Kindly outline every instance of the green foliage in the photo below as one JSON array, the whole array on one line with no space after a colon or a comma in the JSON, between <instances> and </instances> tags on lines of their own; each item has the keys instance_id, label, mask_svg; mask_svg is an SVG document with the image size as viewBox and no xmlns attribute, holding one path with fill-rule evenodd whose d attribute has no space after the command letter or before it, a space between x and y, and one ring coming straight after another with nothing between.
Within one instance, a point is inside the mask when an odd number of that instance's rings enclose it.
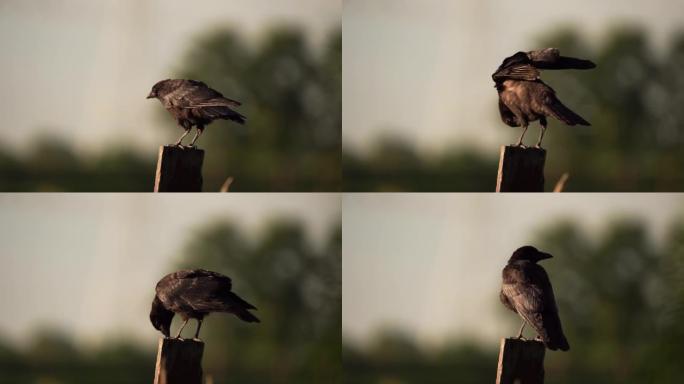
<instances>
[{"instance_id":1,"label":"green foliage","mask_svg":"<svg viewBox=\"0 0 684 384\"><path fill-rule=\"evenodd\" d=\"M555 88L563 102L592 122L592 127L567 127L552 118L544 144L548 151L546 167L547 189L551 190L562 174L568 172L570 176L566 191L684 191L684 114L681 107L684 103L684 74L680 69L684 64L684 32L675 36L664 55L655 54L646 33L638 29L622 28L611 31L603 43L595 49L572 28L544 34L538 46L554 46L568 55L591 58L599 66L591 71L546 71L543 79ZM396 148L397 139L384 139L368 155L360 156L345 149L344 162L344 176L345 190L383 191L388 190L419 191L492 191L495 185L498 147L485 152L456 148L429 157L416 153L411 145L403 143L400 152ZM491 127L502 132L508 132L503 128ZM508 135L504 140L513 140Z\"/></svg>"},{"instance_id":2,"label":"green foliage","mask_svg":"<svg viewBox=\"0 0 684 384\"><path fill-rule=\"evenodd\" d=\"M295 29L283 27L274 29L254 47L246 47L236 33L227 30L212 32L197 40L181 66L178 77L200 79L243 103L239 111L248 117L244 128L229 122L216 122L207 129L207 135L200 142L207 150L205 169L206 185L219 187L228 175L235 177L234 191L333 191L340 190L341 96L341 34L338 30L330 36L322 52L316 53L310 48L301 32ZM175 133L180 131L170 124Z\"/></svg>"},{"instance_id":3,"label":"green foliage","mask_svg":"<svg viewBox=\"0 0 684 384\"><path fill-rule=\"evenodd\" d=\"M324 249L314 246L299 223L287 219L271 222L253 241L248 239L230 223L213 224L200 232L182 253L191 256L183 261L179 268L204 268L221 272L233 277L234 290L259 309L255 313L262 321L258 324L241 323L231 316L219 315L209 317L202 329L202 338L206 340L205 359L205 372L212 375L217 382L263 383L320 382L333 383L341 381L340 363L341 293L341 233L339 227L334 228Z\"/></svg>"}]
</instances>

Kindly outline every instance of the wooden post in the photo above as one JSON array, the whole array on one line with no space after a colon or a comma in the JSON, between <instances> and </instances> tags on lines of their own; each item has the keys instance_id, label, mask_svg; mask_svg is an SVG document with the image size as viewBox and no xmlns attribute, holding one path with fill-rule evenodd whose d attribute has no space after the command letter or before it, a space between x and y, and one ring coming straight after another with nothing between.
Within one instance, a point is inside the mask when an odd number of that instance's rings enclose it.
<instances>
[{"instance_id":1,"label":"wooden post","mask_svg":"<svg viewBox=\"0 0 684 384\"><path fill-rule=\"evenodd\" d=\"M155 372L154 384L202 384L202 371L201 362L204 346L203 342L190 339L179 339L160 337Z\"/></svg>"},{"instance_id":2,"label":"wooden post","mask_svg":"<svg viewBox=\"0 0 684 384\"><path fill-rule=\"evenodd\" d=\"M543 192L544 188L544 168L546 152L543 148L525 148L513 146L501 146L500 158L497 182L496 192Z\"/></svg>"},{"instance_id":3,"label":"wooden post","mask_svg":"<svg viewBox=\"0 0 684 384\"><path fill-rule=\"evenodd\" d=\"M157 192L201 192L202 188L202 175L201 171L204 155L204 150L193 148L181 148L174 145L160 146L157 166L154 191Z\"/></svg>"},{"instance_id":4,"label":"wooden post","mask_svg":"<svg viewBox=\"0 0 684 384\"><path fill-rule=\"evenodd\" d=\"M524 384L543 384L544 380L544 371L543 364L545 353L545 347L542 342L534 340L523 340L515 338L501 339L500 351L497 372L496 384L511 384L515 383Z\"/></svg>"}]
</instances>

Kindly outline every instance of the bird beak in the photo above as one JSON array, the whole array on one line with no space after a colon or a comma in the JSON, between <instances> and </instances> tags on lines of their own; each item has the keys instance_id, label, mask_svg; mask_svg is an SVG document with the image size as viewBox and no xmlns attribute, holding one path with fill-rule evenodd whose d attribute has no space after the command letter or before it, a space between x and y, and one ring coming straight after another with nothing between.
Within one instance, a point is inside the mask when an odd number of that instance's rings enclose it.
<instances>
[{"instance_id":1,"label":"bird beak","mask_svg":"<svg viewBox=\"0 0 684 384\"><path fill-rule=\"evenodd\" d=\"M145 98L148 99L153 98L155 97L153 93L151 93Z\"/></svg>"},{"instance_id":2,"label":"bird beak","mask_svg":"<svg viewBox=\"0 0 684 384\"><path fill-rule=\"evenodd\" d=\"M540 252L539 255L539 260L549 259L553 257L552 255L548 253Z\"/></svg>"}]
</instances>

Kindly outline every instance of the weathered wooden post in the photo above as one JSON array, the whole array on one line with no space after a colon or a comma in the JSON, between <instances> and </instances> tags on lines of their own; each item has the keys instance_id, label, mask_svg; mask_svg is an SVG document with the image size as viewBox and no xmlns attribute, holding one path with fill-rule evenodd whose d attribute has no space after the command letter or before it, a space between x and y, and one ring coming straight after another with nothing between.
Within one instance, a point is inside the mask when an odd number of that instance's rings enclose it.
<instances>
[{"instance_id":1,"label":"weathered wooden post","mask_svg":"<svg viewBox=\"0 0 684 384\"><path fill-rule=\"evenodd\" d=\"M204 346L204 342L188 339L180 339L160 337L155 372L154 384L202 384L202 378L203 374L201 364Z\"/></svg>"},{"instance_id":2,"label":"weathered wooden post","mask_svg":"<svg viewBox=\"0 0 684 384\"><path fill-rule=\"evenodd\" d=\"M546 152L543 148L527 148L512 146L502 146L501 148L498 174L497 181L496 192L544 192L544 168Z\"/></svg>"},{"instance_id":3,"label":"weathered wooden post","mask_svg":"<svg viewBox=\"0 0 684 384\"><path fill-rule=\"evenodd\" d=\"M543 363L545 355L545 347L542 342L534 340L525 340L514 338L501 339L500 351L497 372L496 384L543 384L544 380L544 372Z\"/></svg>"},{"instance_id":4,"label":"weathered wooden post","mask_svg":"<svg viewBox=\"0 0 684 384\"><path fill-rule=\"evenodd\" d=\"M167 145L160 147L157 166L154 191L157 192L201 192L202 188L202 167L204 155L204 151L196 148L190 148Z\"/></svg>"}]
</instances>

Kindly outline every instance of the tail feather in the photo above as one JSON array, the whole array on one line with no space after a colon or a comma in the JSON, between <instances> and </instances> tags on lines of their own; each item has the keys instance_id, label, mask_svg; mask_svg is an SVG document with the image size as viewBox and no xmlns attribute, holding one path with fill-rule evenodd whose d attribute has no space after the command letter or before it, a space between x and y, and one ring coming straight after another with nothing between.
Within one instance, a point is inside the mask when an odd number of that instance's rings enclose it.
<instances>
[{"instance_id":1,"label":"tail feather","mask_svg":"<svg viewBox=\"0 0 684 384\"><path fill-rule=\"evenodd\" d=\"M254 322L259 323L260 321L259 319L247 310L242 308L239 309L233 312L237 317L246 322Z\"/></svg>"},{"instance_id":2,"label":"tail feather","mask_svg":"<svg viewBox=\"0 0 684 384\"><path fill-rule=\"evenodd\" d=\"M225 106L212 106L210 107L202 107L201 111L203 115L204 115L213 119L223 119L230 120L236 122L240 124L244 124L246 120L246 117L235 111Z\"/></svg>"},{"instance_id":3,"label":"tail feather","mask_svg":"<svg viewBox=\"0 0 684 384\"><path fill-rule=\"evenodd\" d=\"M545 103L545 108L547 113L552 116L568 125L572 126L578 124L588 126L592 125L590 123L564 105L554 96L549 102Z\"/></svg>"},{"instance_id":4,"label":"tail feather","mask_svg":"<svg viewBox=\"0 0 684 384\"><path fill-rule=\"evenodd\" d=\"M257 308L251 304L247 302L236 294L231 291L228 295L231 303L234 304L238 305L243 308L256 310Z\"/></svg>"}]
</instances>

